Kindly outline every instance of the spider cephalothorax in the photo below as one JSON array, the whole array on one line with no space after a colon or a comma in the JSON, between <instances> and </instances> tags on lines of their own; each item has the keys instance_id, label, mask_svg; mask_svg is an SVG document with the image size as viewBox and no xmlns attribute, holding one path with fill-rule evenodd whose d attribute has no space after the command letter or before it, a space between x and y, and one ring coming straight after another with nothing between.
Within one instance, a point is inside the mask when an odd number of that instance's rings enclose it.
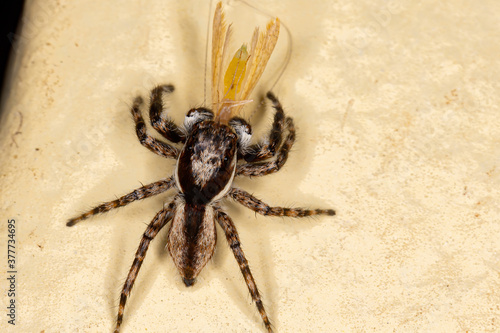
<instances>
[{"instance_id":1,"label":"spider cephalothorax","mask_svg":"<svg viewBox=\"0 0 500 333\"><path fill-rule=\"evenodd\" d=\"M136 133L141 144L160 156L177 160L174 175L141 187L118 199L102 204L87 212L68 221L66 225L71 226L91 216L124 206L134 201L147 198L174 188L178 193L158 212L144 233L121 293L115 332L119 332L126 303L150 243L162 228L170 222L167 240L167 248L186 286L193 285L197 276L213 255L216 244L216 223L221 227L243 275L248 288L268 331L272 332L271 325L241 246L235 226L230 218L221 208L221 201L228 197L262 215L300 217L322 214L335 216L335 211L330 209L307 210L296 208L271 207L243 190L233 187L233 178L240 176L262 176L276 172L284 165L295 139L295 130L292 118L286 117L279 101L270 91L267 95L275 110L273 125L268 137L255 144L250 144L252 132L250 124L233 114L233 110L247 101L235 91L244 86L239 79L237 84L233 84L234 77L228 86L229 92L213 98L217 113L205 108L191 109L186 116L183 127L178 127L169 119L161 115L163 110L162 93L172 93L175 87L168 85L155 87L151 92L149 115L151 126L166 139L172 143L168 144L148 134L140 109L144 99L140 97L135 98L131 111L135 123ZM219 3L214 21L223 26L222 8ZM268 25L268 39L272 40L278 24L277 20L273 25ZM237 59L235 68L229 67L229 72L237 73L242 51L232 59ZM228 31L219 31L218 35L224 36ZM262 43L255 41L256 51ZM252 89L246 86L244 96ZM183 144L180 148L171 144ZM230 100L225 98L232 95Z\"/></svg>"},{"instance_id":2,"label":"spider cephalothorax","mask_svg":"<svg viewBox=\"0 0 500 333\"><path fill-rule=\"evenodd\" d=\"M206 204L212 201L219 199L226 194L228 190L236 169L237 147L237 137L233 130L228 126L210 120L207 120L194 124L178 159L175 175L176 183L179 189L185 196L186 203L191 204Z\"/></svg>"}]
</instances>

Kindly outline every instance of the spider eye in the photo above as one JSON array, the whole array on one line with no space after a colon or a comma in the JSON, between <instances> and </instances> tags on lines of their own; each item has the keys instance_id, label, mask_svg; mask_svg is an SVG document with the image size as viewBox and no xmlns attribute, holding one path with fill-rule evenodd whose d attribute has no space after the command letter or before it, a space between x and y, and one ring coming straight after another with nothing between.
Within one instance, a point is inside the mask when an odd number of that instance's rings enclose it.
<instances>
[{"instance_id":1,"label":"spider eye","mask_svg":"<svg viewBox=\"0 0 500 333\"><path fill-rule=\"evenodd\" d=\"M238 144L240 148L240 149L244 150L249 146L252 135L252 131L251 127L244 119L237 117L235 117L229 121L229 125L233 128L238 137Z\"/></svg>"},{"instance_id":2,"label":"spider eye","mask_svg":"<svg viewBox=\"0 0 500 333\"><path fill-rule=\"evenodd\" d=\"M192 130L193 125L205 120L209 120L213 119L213 113L211 110L204 108L198 108L196 109L191 109L187 114L184 121L184 126L185 128L188 132Z\"/></svg>"}]
</instances>

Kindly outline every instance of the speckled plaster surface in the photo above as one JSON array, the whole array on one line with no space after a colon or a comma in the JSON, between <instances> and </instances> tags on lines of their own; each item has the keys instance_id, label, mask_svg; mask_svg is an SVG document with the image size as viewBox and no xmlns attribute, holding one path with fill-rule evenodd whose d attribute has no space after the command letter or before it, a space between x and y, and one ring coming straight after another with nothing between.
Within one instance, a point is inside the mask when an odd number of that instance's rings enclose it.
<instances>
[{"instance_id":1,"label":"speckled plaster surface","mask_svg":"<svg viewBox=\"0 0 500 333\"><path fill-rule=\"evenodd\" d=\"M253 1L256 6L280 17L291 31L293 55L286 72L274 89L298 126L298 140L286 167L277 174L235 183L272 204L336 208L337 217L302 220L266 218L228 202L227 209L239 229L241 240L277 332L492 332L500 330L500 214L498 204L500 192L500 119L499 114L500 40L499 1L456 1L448 3L429 1ZM0 134L0 205L1 287L3 304L7 304L6 263L7 218L17 220L17 326L8 325L4 313L0 322L1 332L108 332L113 326L121 287L145 226L172 194L162 195L94 219L70 229L64 225L67 218L139 186L172 174L174 162L156 157L138 143L128 111L133 97L159 83L175 83L177 90L172 97L170 115L179 123L188 108L203 103L204 57L208 4L200 1L31 1L27 1L23 30L19 32L9 85L3 95ZM192 289L184 287L165 249L165 232L152 244L127 307L123 332L263 332L263 327L232 255L220 230L217 252ZM234 0L227 12L251 33L255 11ZM271 112L256 118L258 134L267 129Z\"/></svg>"}]
</instances>

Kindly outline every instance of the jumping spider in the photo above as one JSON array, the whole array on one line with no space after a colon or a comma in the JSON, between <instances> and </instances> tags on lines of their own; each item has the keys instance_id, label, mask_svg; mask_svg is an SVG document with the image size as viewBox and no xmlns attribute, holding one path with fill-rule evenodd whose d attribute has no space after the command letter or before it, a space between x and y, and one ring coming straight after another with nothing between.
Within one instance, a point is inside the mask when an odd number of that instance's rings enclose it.
<instances>
[{"instance_id":1,"label":"jumping spider","mask_svg":"<svg viewBox=\"0 0 500 333\"><path fill-rule=\"evenodd\" d=\"M145 123L140 110L143 100L140 96L135 99L131 111L136 127L136 133L142 145L164 158L176 158L177 162L173 176L141 187L116 200L104 203L66 223L71 226L91 216L124 206L134 201L147 198L175 188L178 192L170 203L158 212L144 233L122 290L115 330L118 333L122 322L125 305L151 241L168 222L172 220L167 239L167 247L185 285L190 286L194 284L197 276L213 255L216 243L215 221L222 228L268 332L272 332L271 325L241 246L235 225L221 207L220 201L227 196L262 215L300 217L315 215L335 215L335 210L310 210L291 208L271 207L243 190L232 187L234 176L262 176L276 172L284 165L295 139L295 130L292 118L286 117L279 101L270 91L266 97L271 101L276 112L269 138L257 144L251 144L252 129L245 120L237 116L244 105L251 102L250 95L265 68L278 39L280 24L279 18L270 20L264 32L256 28L248 48L244 43L231 60L227 57L232 25L226 25L221 1L218 2L214 15L212 33L212 110L205 108L191 109L186 115L183 127L178 127L170 120L161 116L163 111L162 94L174 92L173 85L158 86L151 91L149 115L152 127L171 143L182 143L183 147L179 148L163 142L147 134ZM283 138L285 130L289 133Z\"/></svg>"},{"instance_id":2,"label":"jumping spider","mask_svg":"<svg viewBox=\"0 0 500 333\"><path fill-rule=\"evenodd\" d=\"M245 120L234 116L227 125L217 123L211 110L204 108L191 109L187 114L184 121L184 127L178 127L170 119L160 117L163 110L162 92L170 93L175 89L172 85L157 86L152 90L149 114L152 127L170 142L184 144L181 149L163 142L147 134L145 122L139 109L144 100L138 96L134 101L131 111L135 123L137 136L142 145L159 155L168 158L175 158L177 162L174 175L168 178L143 186L116 200L104 203L83 214L68 221L66 226L71 226L91 216L124 206L134 201L144 199L164 192L174 187L178 192L170 203L158 212L144 233L122 290L116 324L115 332L119 332L126 302L145 256L150 242L168 222L172 221L168 234L167 247L177 268L186 286L193 286L197 276L213 255L216 243L215 221L219 224L238 263L252 298L255 302L267 330L272 333L271 325L241 246L236 228L232 220L222 209L220 204L221 200L227 196L260 214L270 216L304 217L314 215L335 215L335 211L330 209L309 210L293 208L272 207L243 190L232 186L234 176L264 176L278 171L285 163L295 139L295 130L292 118L285 116L282 106L273 93L268 92L267 97L272 103L275 110L274 120L268 140L264 140L259 144L250 144L252 129ZM285 129L289 131L283 142L283 133ZM276 159L269 161L262 161L273 157ZM245 163L236 163L243 159Z\"/></svg>"}]
</instances>

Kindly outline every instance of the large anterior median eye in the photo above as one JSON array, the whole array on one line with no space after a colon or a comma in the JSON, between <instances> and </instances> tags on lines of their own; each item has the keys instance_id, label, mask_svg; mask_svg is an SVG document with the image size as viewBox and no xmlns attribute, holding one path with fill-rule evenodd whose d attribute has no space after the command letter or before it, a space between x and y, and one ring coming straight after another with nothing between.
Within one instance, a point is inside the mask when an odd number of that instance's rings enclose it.
<instances>
[{"instance_id":1,"label":"large anterior median eye","mask_svg":"<svg viewBox=\"0 0 500 333\"><path fill-rule=\"evenodd\" d=\"M244 151L250 144L250 142L252 135L252 131L251 126L243 119L238 117L234 117L236 118L232 118L229 122L229 126L233 128L237 135L238 139L238 144L240 148L240 149Z\"/></svg>"},{"instance_id":2,"label":"large anterior median eye","mask_svg":"<svg viewBox=\"0 0 500 333\"><path fill-rule=\"evenodd\" d=\"M195 109L191 109L187 114L184 120L184 126L188 134L191 130L193 125L200 122L205 120L209 120L213 119L213 112L208 109L204 108L199 108Z\"/></svg>"}]
</instances>

